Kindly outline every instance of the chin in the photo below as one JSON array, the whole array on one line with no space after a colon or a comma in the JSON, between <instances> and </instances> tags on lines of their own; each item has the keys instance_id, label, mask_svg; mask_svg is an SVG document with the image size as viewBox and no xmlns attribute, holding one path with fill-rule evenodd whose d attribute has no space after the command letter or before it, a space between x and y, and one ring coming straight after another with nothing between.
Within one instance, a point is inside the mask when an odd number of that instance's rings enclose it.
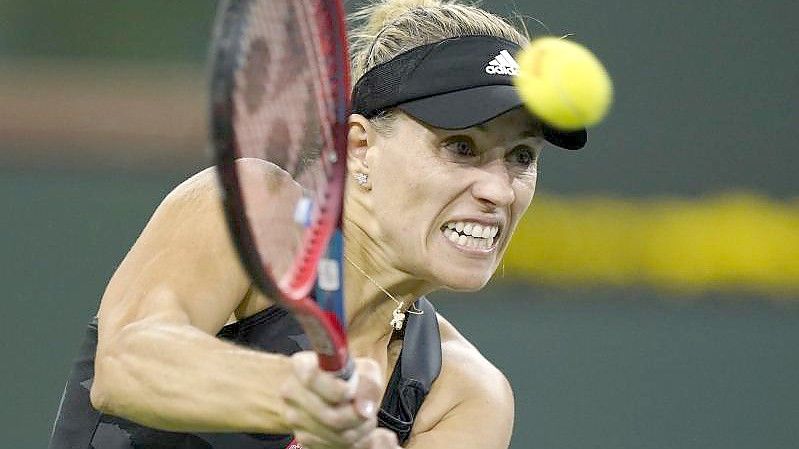
<instances>
[{"instance_id":1,"label":"chin","mask_svg":"<svg viewBox=\"0 0 799 449\"><path fill-rule=\"evenodd\" d=\"M476 272L454 273L448 273L440 277L439 280L444 287L449 290L463 292L473 292L478 291L485 287L491 278L493 271L491 272Z\"/></svg>"}]
</instances>

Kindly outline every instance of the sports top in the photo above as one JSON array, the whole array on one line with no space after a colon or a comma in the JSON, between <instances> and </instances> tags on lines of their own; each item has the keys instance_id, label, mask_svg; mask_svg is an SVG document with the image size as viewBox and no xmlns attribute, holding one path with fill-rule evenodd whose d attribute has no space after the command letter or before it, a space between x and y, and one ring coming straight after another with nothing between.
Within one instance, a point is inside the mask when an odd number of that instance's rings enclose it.
<instances>
[{"instance_id":1,"label":"sports top","mask_svg":"<svg viewBox=\"0 0 799 449\"><path fill-rule=\"evenodd\" d=\"M90 323L69 377L54 424L49 449L285 449L293 436L246 433L183 433L163 431L140 425L128 420L99 412L91 406L89 394L94 374L94 363L97 341L97 321L96 316ZM384 395L378 414L378 424L395 432L401 444L407 443L415 417L441 368L441 343L435 310L427 298L420 298L415 305L425 314L409 314L400 336L403 340L402 349ZM273 306L240 321L224 326L216 336L222 339L257 350L288 355L310 348L309 340L293 316L278 306Z\"/></svg>"}]
</instances>

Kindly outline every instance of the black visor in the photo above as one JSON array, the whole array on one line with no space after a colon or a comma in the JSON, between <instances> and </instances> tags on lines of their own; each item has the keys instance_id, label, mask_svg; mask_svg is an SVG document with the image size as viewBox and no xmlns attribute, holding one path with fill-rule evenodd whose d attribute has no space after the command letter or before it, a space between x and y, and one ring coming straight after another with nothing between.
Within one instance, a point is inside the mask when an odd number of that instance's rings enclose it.
<instances>
[{"instance_id":1,"label":"black visor","mask_svg":"<svg viewBox=\"0 0 799 449\"><path fill-rule=\"evenodd\" d=\"M445 129L463 129L484 123L523 104L513 84L513 78L519 69L514 57L521 47L513 42L490 36L461 36L414 48L372 68L364 74L356 84L353 91L353 112L370 118L387 109L397 107L413 117L434 127ZM582 148L586 144L587 134L584 129L570 132L561 131L543 124L544 139L556 146L573 150Z\"/></svg>"}]
</instances>

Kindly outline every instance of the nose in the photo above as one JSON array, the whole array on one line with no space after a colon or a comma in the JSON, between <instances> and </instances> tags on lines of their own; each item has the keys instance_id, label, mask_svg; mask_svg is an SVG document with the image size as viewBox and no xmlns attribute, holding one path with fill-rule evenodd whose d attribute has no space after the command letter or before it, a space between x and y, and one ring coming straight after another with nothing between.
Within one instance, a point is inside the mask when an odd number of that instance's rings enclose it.
<instances>
[{"instance_id":1,"label":"nose","mask_svg":"<svg viewBox=\"0 0 799 449\"><path fill-rule=\"evenodd\" d=\"M515 200L515 192L512 185L512 176L502 158L475 168L479 171L478 177L471 187L472 194L476 199L482 203L486 203L496 207L503 207L512 204Z\"/></svg>"}]
</instances>

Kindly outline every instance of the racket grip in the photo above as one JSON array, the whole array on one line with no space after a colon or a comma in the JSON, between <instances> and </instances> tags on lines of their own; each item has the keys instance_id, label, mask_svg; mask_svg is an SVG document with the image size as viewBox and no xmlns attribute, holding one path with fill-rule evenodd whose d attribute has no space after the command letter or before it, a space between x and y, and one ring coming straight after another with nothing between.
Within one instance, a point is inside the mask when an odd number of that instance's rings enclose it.
<instances>
[{"instance_id":1,"label":"racket grip","mask_svg":"<svg viewBox=\"0 0 799 449\"><path fill-rule=\"evenodd\" d=\"M326 356L320 355L319 358L319 362L320 368L333 374L337 377L343 380L350 380L355 372L354 362L348 355L342 365L340 362L340 358L336 357L331 358Z\"/></svg>"},{"instance_id":2,"label":"racket grip","mask_svg":"<svg viewBox=\"0 0 799 449\"><path fill-rule=\"evenodd\" d=\"M345 380L349 380L353 377L355 373L354 364L351 358L348 356L344 367L338 375L341 379Z\"/></svg>"}]
</instances>

